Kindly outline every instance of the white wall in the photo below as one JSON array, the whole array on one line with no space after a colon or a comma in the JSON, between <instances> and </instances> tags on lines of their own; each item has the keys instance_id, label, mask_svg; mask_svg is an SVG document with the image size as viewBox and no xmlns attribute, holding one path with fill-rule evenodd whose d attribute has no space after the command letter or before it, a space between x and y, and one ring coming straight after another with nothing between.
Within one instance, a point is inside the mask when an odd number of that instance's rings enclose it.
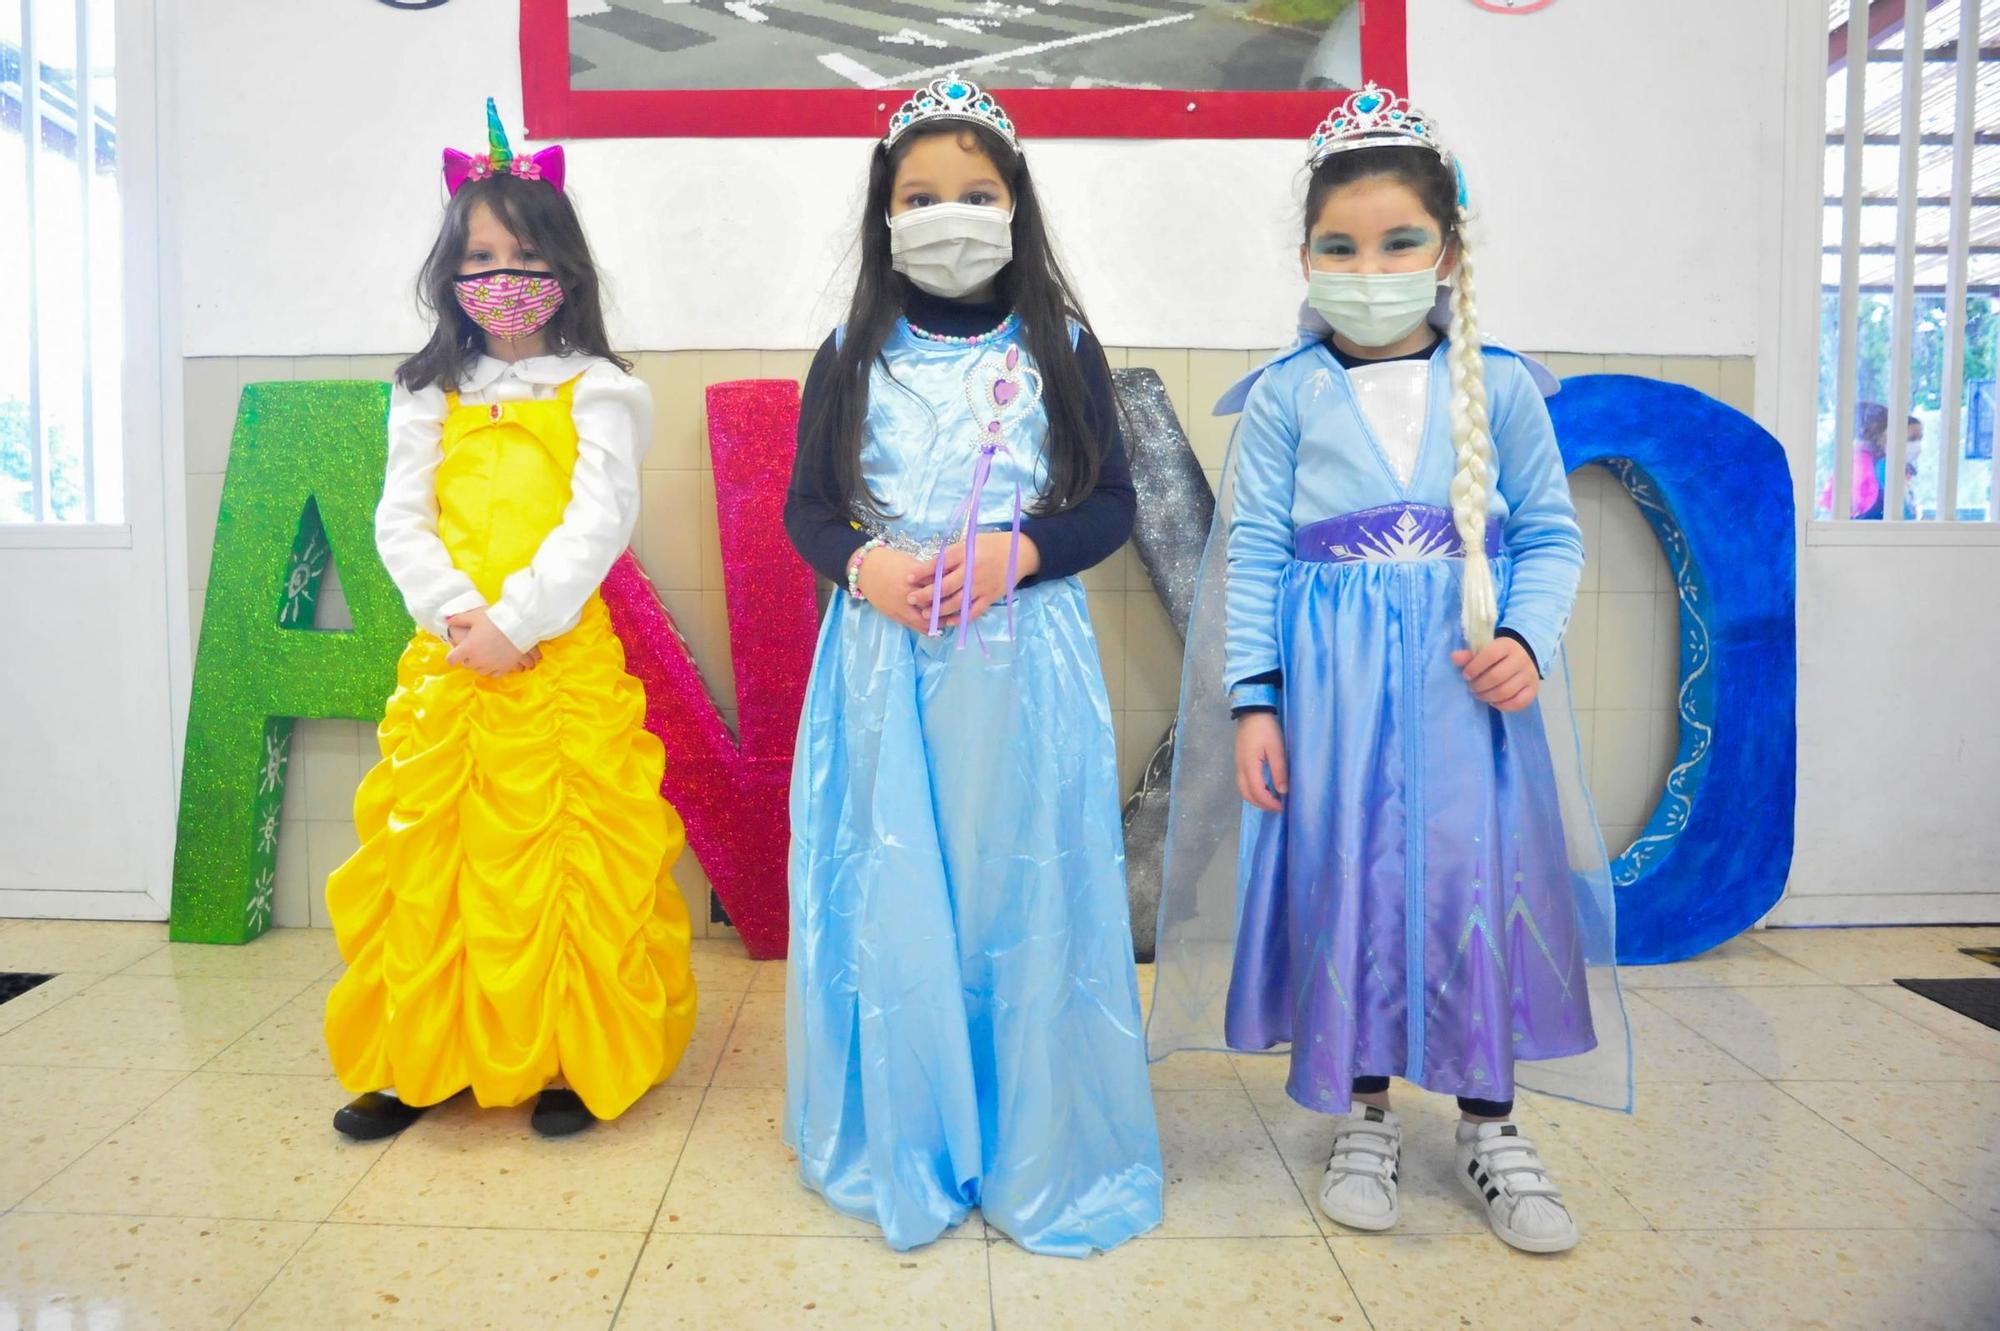
<instances>
[{"instance_id":1,"label":"white wall","mask_svg":"<svg viewBox=\"0 0 2000 1331\"><path fill-rule=\"evenodd\" d=\"M1954 922L2000 920L2000 706L1996 706L1995 663L2000 660L2000 616L1993 611L2000 582L2000 546L1843 544L1808 544L1801 577L1800 774L1797 853L1791 891L1772 917L1776 923Z\"/></svg>"},{"instance_id":2,"label":"white wall","mask_svg":"<svg viewBox=\"0 0 2000 1331\"><path fill-rule=\"evenodd\" d=\"M1572 0L1530 17L1486 14L1461 0L1410 0L1411 86L1463 155L1486 228L1482 289L1490 325L1514 345L1608 353L1742 355L1758 347L1757 280L1783 100L1782 5L1775 0ZM479 143L483 97L494 94L510 127L522 123L513 6L465 1L418 13L354 3L333 18L309 0L185 0L179 32L185 353L195 355L389 353L422 340L407 293L439 215L438 149ZM617 294L615 339L647 349L814 346L837 315L834 275L855 225L866 152L864 140L587 140L570 145L574 190ZM1071 141L1030 144L1031 159L1093 318L1108 345L1255 348L1282 342L1299 295L1294 262L1302 125L1287 141ZM1716 89L1716 110L1697 110L1702 89Z\"/></svg>"},{"instance_id":3,"label":"white wall","mask_svg":"<svg viewBox=\"0 0 2000 1331\"><path fill-rule=\"evenodd\" d=\"M160 531L156 513L123 529L107 529L101 544L43 548L14 544L0 548L0 614L10 649L0 655L0 829L0 914L46 914L99 919L162 915L166 901L174 811L165 638ZM155 497L162 480L156 470L133 477L137 494Z\"/></svg>"}]
</instances>

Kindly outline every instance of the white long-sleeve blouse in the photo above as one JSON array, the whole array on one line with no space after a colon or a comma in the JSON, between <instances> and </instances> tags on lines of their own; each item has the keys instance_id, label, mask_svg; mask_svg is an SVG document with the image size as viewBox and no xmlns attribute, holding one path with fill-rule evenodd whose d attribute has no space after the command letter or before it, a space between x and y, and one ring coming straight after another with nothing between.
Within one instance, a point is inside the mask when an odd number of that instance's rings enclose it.
<instances>
[{"instance_id":1,"label":"white long-sleeve blouse","mask_svg":"<svg viewBox=\"0 0 2000 1331\"><path fill-rule=\"evenodd\" d=\"M581 374L570 403L579 441L570 500L559 525L545 538L529 565L506 578L498 601L489 606L468 575L456 567L438 534L435 485L447 406L445 389L435 384L414 392L394 386L388 420L388 456L383 495L376 514L377 544L383 562L417 625L448 641L448 618L482 606L507 639L523 652L576 626L585 603L630 541L639 511L641 462L650 442L653 404L646 384L603 358L573 353L508 362L482 355L458 389L461 404L474 406L555 397L561 384Z\"/></svg>"}]
</instances>

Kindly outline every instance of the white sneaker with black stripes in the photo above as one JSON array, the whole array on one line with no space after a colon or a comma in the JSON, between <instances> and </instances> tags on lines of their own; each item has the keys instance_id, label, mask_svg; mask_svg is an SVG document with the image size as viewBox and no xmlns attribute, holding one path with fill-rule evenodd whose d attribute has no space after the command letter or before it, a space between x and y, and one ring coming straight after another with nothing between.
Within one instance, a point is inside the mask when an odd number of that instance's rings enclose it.
<instances>
[{"instance_id":1,"label":"white sneaker with black stripes","mask_svg":"<svg viewBox=\"0 0 2000 1331\"><path fill-rule=\"evenodd\" d=\"M1402 1130L1395 1112L1358 1104L1340 1118L1319 1193L1320 1209L1336 1223L1366 1231L1385 1231L1398 1223L1398 1186Z\"/></svg>"},{"instance_id":2,"label":"white sneaker with black stripes","mask_svg":"<svg viewBox=\"0 0 2000 1331\"><path fill-rule=\"evenodd\" d=\"M1533 1253L1555 1253L1569 1250L1578 1242L1578 1229L1532 1143L1512 1122L1460 1123L1457 1130L1457 1177L1483 1204L1494 1232L1511 1247Z\"/></svg>"}]
</instances>

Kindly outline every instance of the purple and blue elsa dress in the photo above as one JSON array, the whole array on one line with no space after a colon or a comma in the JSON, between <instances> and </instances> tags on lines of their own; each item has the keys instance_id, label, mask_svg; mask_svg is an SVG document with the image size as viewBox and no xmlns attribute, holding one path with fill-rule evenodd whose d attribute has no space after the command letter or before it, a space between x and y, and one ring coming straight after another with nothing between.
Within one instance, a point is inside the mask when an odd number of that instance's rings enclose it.
<instances>
[{"instance_id":1,"label":"purple and blue elsa dress","mask_svg":"<svg viewBox=\"0 0 2000 1331\"><path fill-rule=\"evenodd\" d=\"M1354 382L1310 314L1297 343L1225 397L1217 412L1241 411L1197 596L1183 686L1149 1046L1155 1058L1186 1048L1289 1049L1288 1095L1313 1111L1346 1113L1354 1077L1394 1075L1439 1093L1511 1101L1516 1085L1625 1109L1631 1101L1629 1042L1616 980L1611 888L1604 849L1584 786L1561 649L1585 554L1543 392L1555 383L1534 363L1494 346L1484 353L1496 472L1485 531L1505 630L1525 643L1546 678L1538 702L1510 715L1478 701L1450 657L1459 648L1463 554L1449 504L1455 464L1445 343L1431 354L1421 430L1401 476L1372 430ZM1290 787L1279 813L1242 802L1233 787L1233 707L1275 708L1284 736Z\"/></svg>"}]
</instances>

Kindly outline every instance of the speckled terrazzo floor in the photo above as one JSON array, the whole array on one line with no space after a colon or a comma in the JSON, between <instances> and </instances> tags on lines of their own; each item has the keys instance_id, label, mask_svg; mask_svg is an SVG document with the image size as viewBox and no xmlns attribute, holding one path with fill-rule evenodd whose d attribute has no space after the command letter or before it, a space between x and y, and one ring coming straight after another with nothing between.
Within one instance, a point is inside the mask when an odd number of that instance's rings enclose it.
<instances>
[{"instance_id":1,"label":"speckled terrazzo floor","mask_svg":"<svg viewBox=\"0 0 2000 1331\"><path fill-rule=\"evenodd\" d=\"M0 1331L105 1328L1007 1327L1400 1328L1969 1328L2000 1325L2000 1034L1892 985L1898 975L1994 975L1956 948L2000 942L2000 928L1762 932L1681 965L1625 973L1638 1046L1639 1112L1630 1118L1524 1097L1519 1115L1567 1191L1585 1238L1570 1255L1532 1259L1501 1247L1450 1175L1450 1109L1397 1087L1408 1124L1401 1227L1386 1236L1351 1234L1318 1217L1310 1202L1329 1137L1324 1121L1288 1104L1274 1060L1182 1054L1153 1070L1169 1175L1167 1222L1155 1235L1084 1263L1031 1257L972 1222L926 1250L901 1255L800 1188L777 1131L783 1072L783 963L750 963L728 942L697 943L702 1024L680 1072L624 1119L563 1143L534 1138L525 1114L446 1106L391 1143L349 1144L327 1122L344 1095L326 1071L318 1015L339 961L327 932L279 929L245 949L171 945L158 925L0 921L0 970L49 970L59 977L0 1007Z\"/></svg>"}]
</instances>

